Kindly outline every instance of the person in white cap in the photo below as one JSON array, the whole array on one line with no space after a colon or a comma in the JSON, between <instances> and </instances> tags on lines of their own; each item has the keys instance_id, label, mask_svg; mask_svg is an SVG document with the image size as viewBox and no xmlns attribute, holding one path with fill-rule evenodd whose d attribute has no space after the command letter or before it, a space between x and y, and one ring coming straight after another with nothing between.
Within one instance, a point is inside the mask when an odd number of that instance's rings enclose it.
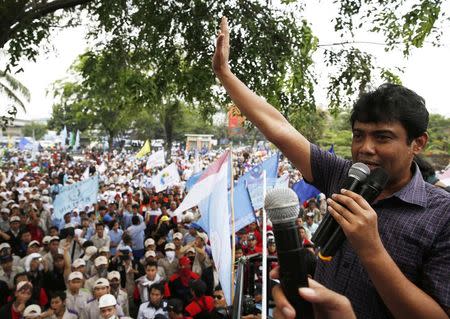
<instances>
[{"instance_id":1,"label":"person in white cap","mask_svg":"<svg viewBox=\"0 0 450 319\"><path fill-rule=\"evenodd\" d=\"M48 253L46 253L43 257L43 258L46 262L48 266L49 271L53 271L53 265L55 256L61 253L59 244L61 239L57 236L50 236L48 243Z\"/></svg>"},{"instance_id":2,"label":"person in white cap","mask_svg":"<svg viewBox=\"0 0 450 319\"><path fill-rule=\"evenodd\" d=\"M2 208L0 211L1 215L0 222L0 237L1 237L5 240L4 234L10 229L9 216L10 218L10 209L6 208Z\"/></svg>"},{"instance_id":3,"label":"person in white cap","mask_svg":"<svg viewBox=\"0 0 450 319\"><path fill-rule=\"evenodd\" d=\"M175 248L176 248L174 243L167 243L165 246L165 257L158 260L158 266L159 266L163 267L167 278L169 278L178 271L178 258L176 257Z\"/></svg>"},{"instance_id":4,"label":"person in white cap","mask_svg":"<svg viewBox=\"0 0 450 319\"><path fill-rule=\"evenodd\" d=\"M106 294L99 299L99 311L100 309L101 318L106 319L116 319L118 318L116 306L117 302L114 296L110 294Z\"/></svg>"},{"instance_id":5,"label":"person in white cap","mask_svg":"<svg viewBox=\"0 0 450 319\"><path fill-rule=\"evenodd\" d=\"M99 300L101 297L110 293L110 288L109 281L105 278L99 278L95 283L93 289L93 299L89 300L81 313L81 319L97 319L100 317ZM124 316L123 311L121 307L115 302L116 313L118 317Z\"/></svg>"},{"instance_id":6,"label":"person in white cap","mask_svg":"<svg viewBox=\"0 0 450 319\"><path fill-rule=\"evenodd\" d=\"M32 304L32 305L27 306L24 310L22 315L24 319L29 319L40 318L40 317L42 313L41 308L40 306L36 304Z\"/></svg>"},{"instance_id":7,"label":"person in white cap","mask_svg":"<svg viewBox=\"0 0 450 319\"><path fill-rule=\"evenodd\" d=\"M173 235L173 241L172 241L175 246L175 254L177 258L179 258L183 256L183 255L181 251L182 246L183 234L180 232L175 232Z\"/></svg>"},{"instance_id":8,"label":"person in white cap","mask_svg":"<svg viewBox=\"0 0 450 319\"><path fill-rule=\"evenodd\" d=\"M67 297L65 292L61 291L58 291L51 293L49 297L50 301L50 309L42 314L41 318L56 319L78 319L80 315L78 311L72 309L67 306Z\"/></svg>"},{"instance_id":9,"label":"person in white cap","mask_svg":"<svg viewBox=\"0 0 450 319\"><path fill-rule=\"evenodd\" d=\"M11 246L13 253L17 254L19 252L20 248L20 226L21 221L19 216L13 215L15 216L11 216L9 220L10 224L10 230L5 233L10 237L8 240L11 245Z\"/></svg>"},{"instance_id":10,"label":"person in white cap","mask_svg":"<svg viewBox=\"0 0 450 319\"><path fill-rule=\"evenodd\" d=\"M117 271L112 271L108 273L107 278L110 284L110 292L116 299L118 304L122 307L123 311L126 316L129 316L129 303L128 296L127 292L123 289L121 287L121 276L119 272Z\"/></svg>"},{"instance_id":11,"label":"person in white cap","mask_svg":"<svg viewBox=\"0 0 450 319\"><path fill-rule=\"evenodd\" d=\"M66 305L69 309L73 309L79 313L81 313L83 309L87 303L92 297L91 292L86 289L82 288L84 280L83 273L76 271L69 274L66 293Z\"/></svg>"},{"instance_id":12,"label":"person in white cap","mask_svg":"<svg viewBox=\"0 0 450 319\"><path fill-rule=\"evenodd\" d=\"M76 259L75 259L72 264L72 271L77 271L83 274L83 277L86 278L86 262L84 259L80 258Z\"/></svg>"},{"instance_id":13,"label":"person in white cap","mask_svg":"<svg viewBox=\"0 0 450 319\"><path fill-rule=\"evenodd\" d=\"M98 256L94 261L95 268L96 270L96 274L92 277L87 280L85 284L85 288L89 290L91 290L98 279L107 277L108 260L107 258L103 256Z\"/></svg>"},{"instance_id":14,"label":"person in white cap","mask_svg":"<svg viewBox=\"0 0 450 319\"><path fill-rule=\"evenodd\" d=\"M97 255L97 248L94 246L89 246L85 248L83 259L86 261L86 270L85 274L89 277L93 275L95 272L95 268L94 261Z\"/></svg>"},{"instance_id":15,"label":"person in white cap","mask_svg":"<svg viewBox=\"0 0 450 319\"><path fill-rule=\"evenodd\" d=\"M157 255L156 257L156 252L152 250L147 250L144 256L140 261L138 265L139 269L139 273L141 273L141 274L145 272L145 265L150 262L157 262L158 260ZM168 278L163 267L158 265L158 269L157 272L161 278Z\"/></svg>"}]
</instances>

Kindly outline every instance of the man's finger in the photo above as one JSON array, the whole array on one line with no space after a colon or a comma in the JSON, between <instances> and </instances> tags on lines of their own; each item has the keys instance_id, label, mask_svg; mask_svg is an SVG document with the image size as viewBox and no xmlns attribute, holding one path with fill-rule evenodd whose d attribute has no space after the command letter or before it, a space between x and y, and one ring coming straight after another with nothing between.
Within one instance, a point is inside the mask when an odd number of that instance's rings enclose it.
<instances>
[{"instance_id":1,"label":"man's finger","mask_svg":"<svg viewBox=\"0 0 450 319\"><path fill-rule=\"evenodd\" d=\"M337 197L338 195L337 194L333 194L333 198L333 199L331 199L330 197L327 201L329 210L333 209L336 213L340 214L344 219L350 223L351 223L354 218L354 214L339 202L332 200L335 198L339 198Z\"/></svg>"},{"instance_id":2,"label":"man's finger","mask_svg":"<svg viewBox=\"0 0 450 319\"><path fill-rule=\"evenodd\" d=\"M364 209L368 209L371 208L370 204L360 195L351 191L345 189L341 189L341 193L353 199L360 207Z\"/></svg>"},{"instance_id":3,"label":"man's finger","mask_svg":"<svg viewBox=\"0 0 450 319\"><path fill-rule=\"evenodd\" d=\"M283 318L290 319L294 319L295 317L295 312L294 308L290 305L287 299L282 290L280 285L277 285L272 288L272 293L274 301L277 307L283 315Z\"/></svg>"}]
</instances>

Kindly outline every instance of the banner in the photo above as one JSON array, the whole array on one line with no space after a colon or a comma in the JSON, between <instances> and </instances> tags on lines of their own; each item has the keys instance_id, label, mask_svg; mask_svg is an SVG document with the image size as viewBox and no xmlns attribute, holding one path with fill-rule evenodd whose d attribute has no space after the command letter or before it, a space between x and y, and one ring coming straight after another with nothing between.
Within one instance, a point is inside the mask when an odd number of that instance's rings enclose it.
<instances>
[{"instance_id":1,"label":"banner","mask_svg":"<svg viewBox=\"0 0 450 319\"><path fill-rule=\"evenodd\" d=\"M175 163L172 163L161 171L152 179L152 183L155 188L156 192L160 192L164 190L168 187L172 186L175 184L180 183L180 177L178 171L178 169Z\"/></svg>"},{"instance_id":2,"label":"banner","mask_svg":"<svg viewBox=\"0 0 450 319\"><path fill-rule=\"evenodd\" d=\"M161 167L165 165L166 164L165 159L164 150L160 150L150 155L147 161L146 165L146 169L149 169L155 167Z\"/></svg>"},{"instance_id":3,"label":"banner","mask_svg":"<svg viewBox=\"0 0 450 319\"><path fill-rule=\"evenodd\" d=\"M93 203L97 202L97 198L98 192L99 187L98 176L94 176L90 178L77 183L65 186L61 188L60 192L56 196L53 204L54 208L53 219L62 219L65 213L72 211L75 207L80 209Z\"/></svg>"}]
</instances>

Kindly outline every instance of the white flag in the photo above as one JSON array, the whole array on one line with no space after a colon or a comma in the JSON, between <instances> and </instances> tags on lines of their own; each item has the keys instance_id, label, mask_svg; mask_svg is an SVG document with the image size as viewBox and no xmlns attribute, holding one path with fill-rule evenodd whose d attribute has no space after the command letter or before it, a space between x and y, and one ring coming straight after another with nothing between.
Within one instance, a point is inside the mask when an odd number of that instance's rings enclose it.
<instances>
[{"instance_id":1,"label":"white flag","mask_svg":"<svg viewBox=\"0 0 450 319\"><path fill-rule=\"evenodd\" d=\"M168 187L172 186L175 184L180 183L180 177L178 171L178 169L175 163L172 163L161 171L155 176L152 179L152 183L155 188L156 192L160 192L164 190Z\"/></svg>"},{"instance_id":2,"label":"white flag","mask_svg":"<svg viewBox=\"0 0 450 319\"><path fill-rule=\"evenodd\" d=\"M75 150L76 150L80 148L80 133L78 129L77 131L75 140L74 149Z\"/></svg>"},{"instance_id":3,"label":"white flag","mask_svg":"<svg viewBox=\"0 0 450 319\"><path fill-rule=\"evenodd\" d=\"M165 165L165 161L164 150L160 150L150 155L148 159L146 164L146 168L149 169L155 167L160 167Z\"/></svg>"}]
</instances>

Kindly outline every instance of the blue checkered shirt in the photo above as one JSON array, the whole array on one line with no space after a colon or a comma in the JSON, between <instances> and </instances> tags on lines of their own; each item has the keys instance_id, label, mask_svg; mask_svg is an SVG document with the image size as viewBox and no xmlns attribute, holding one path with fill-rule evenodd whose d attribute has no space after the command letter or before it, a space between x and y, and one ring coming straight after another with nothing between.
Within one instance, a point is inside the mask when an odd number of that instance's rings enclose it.
<instances>
[{"instance_id":1,"label":"blue checkered shirt","mask_svg":"<svg viewBox=\"0 0 450 319\"><path fill-rule=\"evenodd\" d=\"M399 191L391 196L372 205L378 216L378 228L381 239L386 250L405 276L413 283L432 297L444 308L450 308L450 194L424 181L418 167L413 163L414 174L410 182ZM315 278L327 287L349 298L358 318L393 318L380 297L355 252L346 241L331 262L318 261ZM352 163L320 149L315 145L311 145L311 162L313 174L314 185L328 197L334 193L338 193Z\"/></svg>"}]
</instances>

